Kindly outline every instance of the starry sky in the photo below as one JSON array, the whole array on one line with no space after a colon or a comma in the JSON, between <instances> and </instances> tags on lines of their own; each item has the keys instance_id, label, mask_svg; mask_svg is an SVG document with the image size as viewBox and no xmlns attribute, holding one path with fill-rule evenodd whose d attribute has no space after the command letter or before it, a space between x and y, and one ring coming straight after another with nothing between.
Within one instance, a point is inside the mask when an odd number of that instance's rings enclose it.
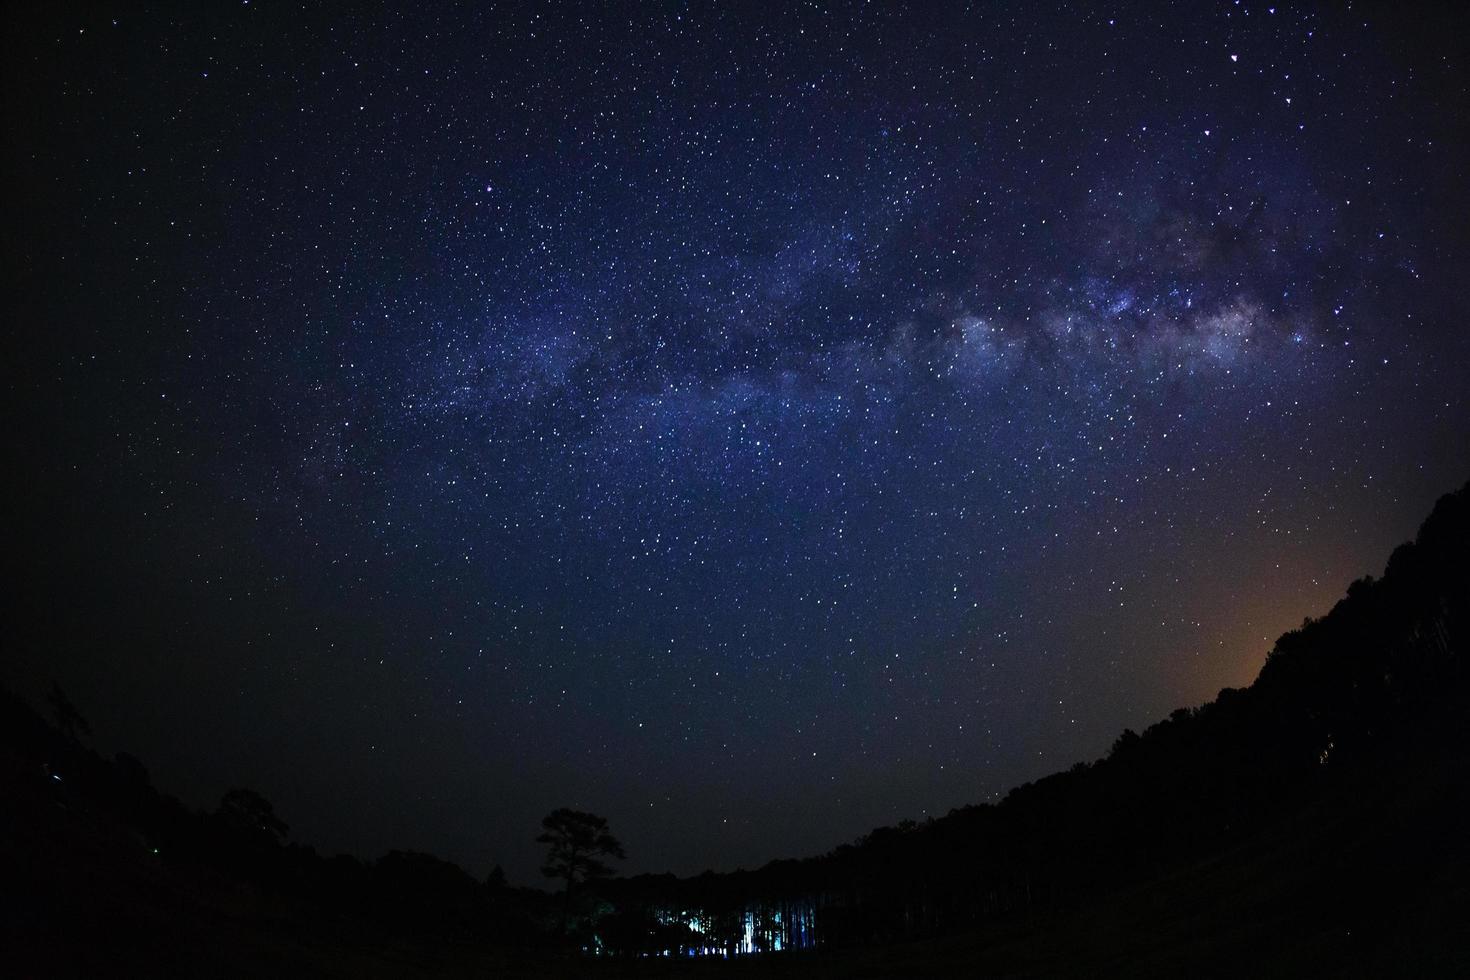
<instances>
[{"instance_id":1,"label":"starry sky","mask_svg":"<svg viewBox=\"0 0 1470 980\"><path fill-rule=\"evenodd\" d=\"M823 851L883 823L931 817L1104 752L1117 733L1251 681L1275 638L1381 565L1442 494L1470 477L1469 25L1451 8L1272 2L891 4L291 4L34 5L6 32L5 109L12 469L11 558L20 604L2 677L33 698L58 679L95 727L98 747L130 750L193 806L241 783L261 790L302 839L327 852L415 848L536 882L538 819L563 804L602 813L628 848L627 871L726 869Z\"/></svg>"}]
</instances>

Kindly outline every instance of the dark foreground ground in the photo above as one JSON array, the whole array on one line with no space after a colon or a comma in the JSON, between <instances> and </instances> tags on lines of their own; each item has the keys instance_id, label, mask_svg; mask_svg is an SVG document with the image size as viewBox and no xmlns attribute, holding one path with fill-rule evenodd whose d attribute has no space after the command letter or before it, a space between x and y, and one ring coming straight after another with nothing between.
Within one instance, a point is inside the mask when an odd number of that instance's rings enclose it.
<instances>
[{"instance_id":1,"label":"dark foreground ground","mask_svg":"<svg viewBox=\"0 0 1470 980\"><path fill-rule=\"evenodd\" d=\"M4 976L268 977L554 977L1251 976L1470 976L1470 891L1466 885L1466 829L1470 829L1464 752L1447 745L1443 756L1406 761L1386 754L1375 768L1342 789L1352 798L1331 797L1231 850L1059 908L999 920L930 941L826 952L777 954L734 961L596 960L546 953L391 939L364 924L337 920L198 869L170 867L141 848L128 832L12 781L3 808Z\"/></svg>"}]
</instances>

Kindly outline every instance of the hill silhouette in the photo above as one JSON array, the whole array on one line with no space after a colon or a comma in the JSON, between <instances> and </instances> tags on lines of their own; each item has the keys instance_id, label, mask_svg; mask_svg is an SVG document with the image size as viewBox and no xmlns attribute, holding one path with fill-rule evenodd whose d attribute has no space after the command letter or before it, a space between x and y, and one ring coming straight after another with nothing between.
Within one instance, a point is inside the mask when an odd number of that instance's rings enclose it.
<instances>
[{"instance_id":1,"label":"hill silhouette","mask_svg":"<svg viewBox=\"0 0 1470 980\"><path fill-rule=\"evenodd\" d=\"M655 874L591 883L564 896L477 879L434 856L397 851L371 863L287 843L288 827L258 793L233 790L213 813L194 812L153 787L141 762L123 753L108 761L84 744L86 722L59 690L53 700L54 725L13 694L0 698L0 808L7 958L23 975L410 976L537 973L544 975L666 975L734 970L817 975L940 975L986 971L1002 975L1466 975L1469 971L1466 817L1470 768L1470 696L1465 653L1470 633L1470 489L1469 485L1440 499L1415 540L1394 550L1381 578L1356 581L1332 611L1279 638L1254 684L1119 737L1106 757L1016 788L1001 803L965 807L924 823L884 827L818 858L775 861L758 870L682 878ZM690 955L783 950L728 963L697 961Z\"/></svg>"},{"instance_id":2,"label":"hill silhouette","mask_svg":"<svg viewBox=\"0 0 1470 980\"><path fill-rule=\"evenodd\" d=\"M619 898L661 912L693 909L702 922L727 920L729 910L761 897L781 908L811 910L815 942L828 948L943 936L983 923L1063 914L1151 881L1173 877L1182 885L1262 860L1271 885L1228 929L1202 909L1200 927L1220 931L1213 957L1260 956L1260 942L1285 949L1320 940L1323 958L1304 959L1296 972L1356 969L1361 953L1444 920L1448 905L1424 908L1429 895L1464 910L1466 853L1461 827L1466 811L1467 694L1465 652L1470 608L1470 490L1469 486L1440 500L1414 542L1395 549L1381 578L1356 581L1329 614L1279 638L1257 680L1247 690L1228 689L1200 709L1182 708L1140 734L1123 731L1106 758L1018 787L999 804L967 807L926 823L884 828L818 859L773 864L753 874L627 881ZM1197 898L1225 909L1230 903L1223 881ZM1431 937L1404 955L1418 962L1442 946ZM799 933L782 937L788 946L806 945Z\"/></svg>"}]
</instances>

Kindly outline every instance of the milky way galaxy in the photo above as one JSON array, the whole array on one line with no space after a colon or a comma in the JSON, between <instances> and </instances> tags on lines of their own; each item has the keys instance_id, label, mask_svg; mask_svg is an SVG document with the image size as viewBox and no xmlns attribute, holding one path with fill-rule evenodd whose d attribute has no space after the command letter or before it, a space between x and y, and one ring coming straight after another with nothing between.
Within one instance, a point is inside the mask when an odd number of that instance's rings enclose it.
<instances>
[{"instance_id":1,"label":"milky way galaxy","mask_svg":"<svg viewBox=\"0 0 1470 980\"><path fill-rule=\"evenodd\" d=\"M1384 10L1228 1L1176 4L791 5L472 5L371 13L259 3L168 13L34 12L21 28L27 54L6 67L12 129L9 245L27 502L19 516L29 609L8 678L24 691L61 680L107 745L136 752L191 803L208 804L232 784L257 786L303 839L329 851L415 847L534 882L539 816L562 804L603 813L629 849L628 870L725 869L822 851L886 822L937 815L1104 752L1117 733L1251 681L1275 638L1381 565L1439 495L1470 476L1466 24Z\"/></svg>"}]
</instances>

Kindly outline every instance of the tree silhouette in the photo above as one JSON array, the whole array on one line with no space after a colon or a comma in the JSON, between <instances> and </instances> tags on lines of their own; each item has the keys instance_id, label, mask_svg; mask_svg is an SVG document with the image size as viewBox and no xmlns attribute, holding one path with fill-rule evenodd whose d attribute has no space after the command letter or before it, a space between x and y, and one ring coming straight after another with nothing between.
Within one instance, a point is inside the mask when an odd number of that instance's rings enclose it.
<instances>
[{"instance_id":1,"label":"tree silhouette","mask_svg":"<svg viewBox=\"0 0 1470 980\"><path fill-rule=\"evenodd\" d=\"M610 876L613 870L601 859L608 857L622 859L626 857L622 845L609 831L606 820L593 814L560 807L542 820L543 833L537 837L537 842L548 845L548 855L541 869L546 876L565 880L568 894L580 883Z\"/></svg>"},{"instance_id":2,"label":"tree silhouette","mask_svg":"<svg viewBox=\"0 0 1470 980\"><path fill-rule=\"evenodd\" d=\"M47 698L51 706L53 715L57 728L71 740L76 741L83 737L90 737L92 733L90 725L75 706L58 683L54 682Z\"/></svg>"},{"instance_id":3,"label":"tree silhouette","mask_svg":"<svg viewBox=\"0 0 1470 980\"><path fill-rule=\"evenodd\" d=\"M246 836L257 837L261 840L276 843L284 839L288 831L288 825L277 817L272 804L257 792L244 788L236 788L224 794L217 812L229 827Z\"/></svg>"}]
</instances>

